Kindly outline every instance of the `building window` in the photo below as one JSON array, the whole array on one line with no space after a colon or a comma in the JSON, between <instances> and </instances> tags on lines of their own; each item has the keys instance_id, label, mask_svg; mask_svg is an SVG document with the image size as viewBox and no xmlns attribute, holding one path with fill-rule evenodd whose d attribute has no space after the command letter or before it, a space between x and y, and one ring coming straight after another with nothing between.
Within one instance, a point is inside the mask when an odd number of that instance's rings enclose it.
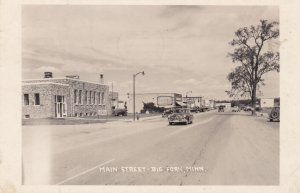
<instances>
[{"instance_id":1,"label":"building window","mask_svg":"<svg viewBox=\"0 0 300 193\"><path fill-rule=\"evenodd\" d=\"M79 99L78 100L79 104L82 104L82 90L79 90Z\"/></svg>"},{"instance_id":2,"label":"building window","mask_svg":"<svg viewBox=\"0 0 300 193\"><path fill-rule=\"evenodd\" d=\"M74 104L77 104L77 90L75 88L74 93Z\"/></svg>"},{"instance_id":3,"label":"building window","mask_svg":"<svg viewBox=\"0 0 300 193\"><path fill-rule=\"evenodd\" d=\"M96 97L96 92L94 90L93 95L93 104L96 104L96 99L95 101Z\"/></svg>"},{"instance_id":4,"label":"building window","mask_svg":"<svg viewBox=\"0 0 300 193\"><path fill-rule=\"evenodd\" d=\"M89 100L89 104L92 104L92 91L90 91Z\"/></svg>"},{"instance_id":5,"label":"building window","mask_svg":"<svg viewBox=\"0 0 300 193\"><path fill-rule=\"evenodd\" d=\"M87 104L87 96L88 98L87 94L88 96L88 91L85 91L85 93L84 104Z\"/></svg>"},{"instance_id":6,"label":"building window","mask_svg":"<svg viewBox=\"0 0 300 193\"><path fill-rule=\"evenodd\" d=\"M98 92L98 104L101 104L100 96L101 98L100 93L101 92Z\"/></svg>"},{"instance_id":7,"label":"building window","mask_svg":"<svg viewBox=\"0 0 300 193\"><path fill-rule=\"evenodd\" d=\"M34 96L34 105L40 105L40 97L39 93L35 93Z\"/></svg>"},{"instance_id":8,"label":"building window","mask_svg":"<svg viewBox=\"0 0 300 193\"><path fill-rule=\"evenodd\" d=\"M102 92L101 95L101 104L104 104L104 92Z\"/></svg>"},{"instance_id":9,"label":"building window","mask_svg":"<svg viewBox=\"0 0 300 193\"><path fill-rule=\"evenodd\" d=\"M29 94L24 94L24 105L29 105Z\"/></svg>"}]
</instances>

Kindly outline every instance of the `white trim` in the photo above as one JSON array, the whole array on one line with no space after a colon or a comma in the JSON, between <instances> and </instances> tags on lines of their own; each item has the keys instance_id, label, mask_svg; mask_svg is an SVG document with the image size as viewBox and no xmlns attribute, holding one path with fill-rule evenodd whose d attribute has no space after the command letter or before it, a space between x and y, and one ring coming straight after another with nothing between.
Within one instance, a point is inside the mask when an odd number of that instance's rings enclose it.
<instances>
[{"instance_id":1,"label":"white trim","mask_svg":"<svg viewBox=\"0 0 300 193\"><path fill-rule=\"evenodd\" d=\"M50 82L35 82L37 83L33 82L31 83L22 83L22 86L25 85L23 86L28 85L36 85L47 84L51 84L65 86L70 86L67 84L58 83Z\"/></svg>"},{"instance_id":2,"label":"white trim","mask_svg":"<svg viewBox=\"0 0 300 193\"><path fill-rule=\"evenodd\" d=\"M48 82L48 80L72 80L81 82L94 84L106 86L109 86L109 84L104 84L92 82L80 80L81 79L66 78L44 78L42 79L28 79L22 80L22 82L29 81L43 81Z\"/></svg>"}]
</instances>

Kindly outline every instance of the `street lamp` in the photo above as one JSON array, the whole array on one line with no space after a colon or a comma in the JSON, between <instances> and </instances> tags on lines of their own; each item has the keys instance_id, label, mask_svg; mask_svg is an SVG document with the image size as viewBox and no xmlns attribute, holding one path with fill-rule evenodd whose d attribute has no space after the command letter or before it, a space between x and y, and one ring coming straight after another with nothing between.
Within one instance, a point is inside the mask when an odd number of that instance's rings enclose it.
<instances>
[{"instance_id":1,"label":"street lamp","mask_svg":"<svg viewBox=\"0 0 300 193\"><path fill-rule=\"evenodd\" d=\"M144 71L140 71L142 72L139 72L135 74L133 74L133 121L135 121L136 112L135 111L135 77L140 74L142 74L144 76L145 75Z\"/></svg>"}]
</instances>

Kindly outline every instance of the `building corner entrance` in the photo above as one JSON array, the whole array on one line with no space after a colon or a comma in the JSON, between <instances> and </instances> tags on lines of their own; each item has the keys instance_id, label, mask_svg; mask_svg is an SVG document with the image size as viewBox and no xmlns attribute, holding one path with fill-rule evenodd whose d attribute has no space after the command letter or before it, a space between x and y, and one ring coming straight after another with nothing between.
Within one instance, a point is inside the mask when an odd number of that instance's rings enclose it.
<instances>
[{"instance_id":1,"label":"building corner entrance","mask_svg":"<svg viewBox=\"0 0 300 193\"><path fill-rule=\"evenodd\" d=\"M55 95L55 117L57 118L61 118L66 117L67 113L66 103L65 101L65 97L61 95Z\"/></svg>"}]
</instances>

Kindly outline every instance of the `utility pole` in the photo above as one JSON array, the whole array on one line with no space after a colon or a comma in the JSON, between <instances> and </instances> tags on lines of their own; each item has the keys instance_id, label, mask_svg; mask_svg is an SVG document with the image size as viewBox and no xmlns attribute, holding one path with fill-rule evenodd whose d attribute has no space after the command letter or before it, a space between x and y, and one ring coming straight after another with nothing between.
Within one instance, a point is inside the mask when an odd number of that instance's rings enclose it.
<instances>
[{"instance_id":1,"label":"utility pole","mask_svg":"<svg viewBox=\"0 0 300 193\"><path fill-rule=\"evenodd\" d=\"M113 80L112 82L112 108L114 105L114 99L113 86Z\"/></svg>"},{"instance_id":2,"label":"utility pole","mask_svg":"<svg viewBox=\"0 0 300 193\"><path fill-rule=\"evenodd\" d=\"M144 76L145 75L144 71L140 71L142 72L139 72L135 74L133 74L133 121L135 121L136 114L135 109L135 78L138 74L142 74Z\"/></svg>"},{"instance_id":3,"label":"utility pole","mask_svg":"<svg viewBox=\"0 0 300 193\"><path fill-rule=\"evenodd\" d=\"M136 76L134 73L133 78L133 121L135 121L135 76Z\"/></svg>"}]
</instances>

